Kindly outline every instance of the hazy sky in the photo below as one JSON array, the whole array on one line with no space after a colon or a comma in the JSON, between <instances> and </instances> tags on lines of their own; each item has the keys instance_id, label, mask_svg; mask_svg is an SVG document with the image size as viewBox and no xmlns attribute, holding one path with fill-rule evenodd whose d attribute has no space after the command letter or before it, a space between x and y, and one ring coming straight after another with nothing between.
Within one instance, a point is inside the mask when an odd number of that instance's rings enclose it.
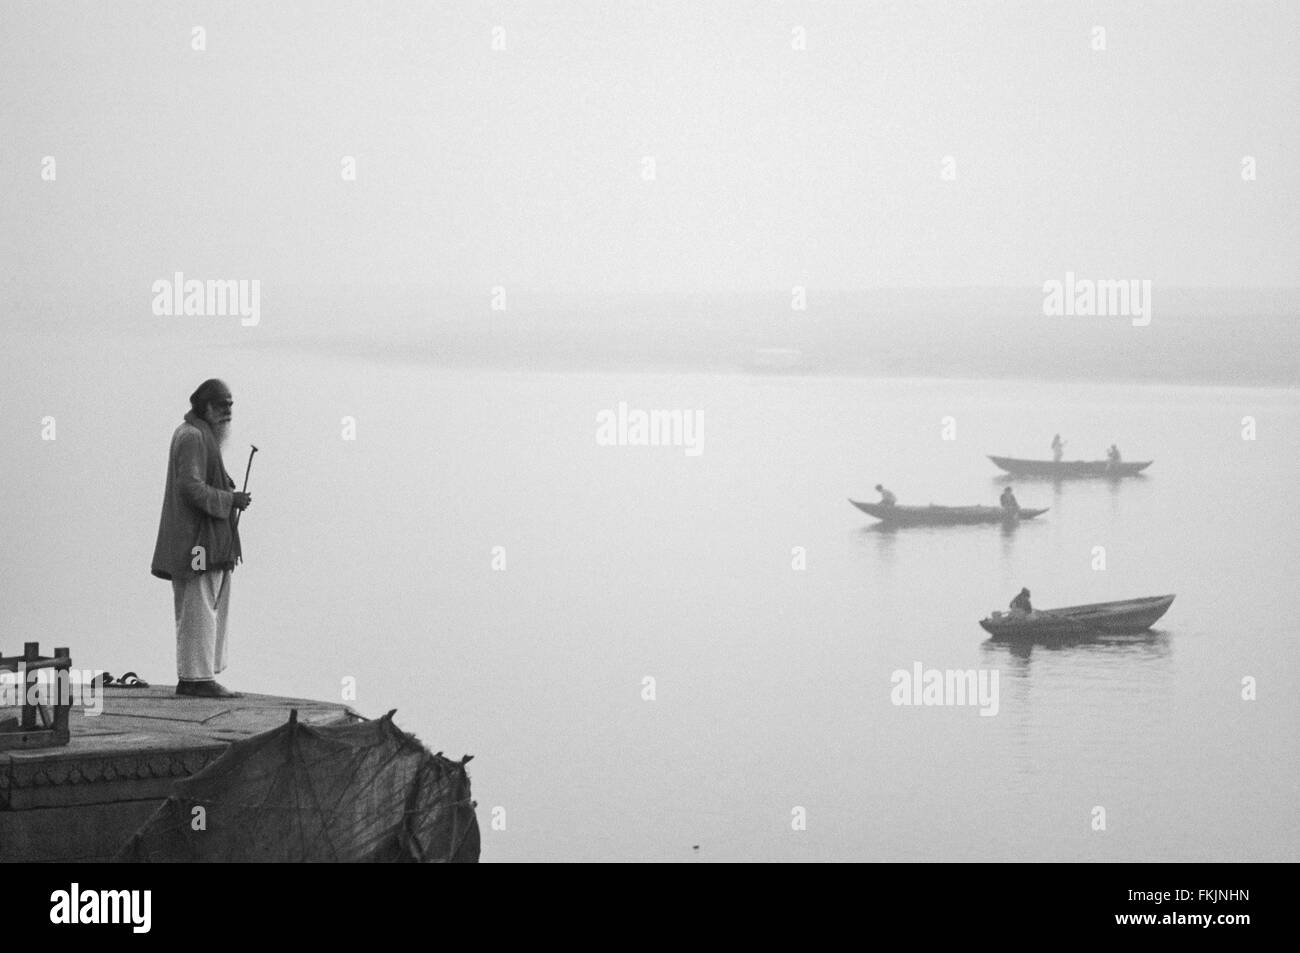
<instances>
[{"instance_id":1,"label":"hazy sky","mask_svg":"<svg viewBox=\"0 0 1300 953\"><path fill-rule=\"evenodd\" d=\"M1176 285L1296 285L1300 79L1300 3L1133 3L611 2L16 3L0 3L0 168L5 180L0 236L6 294L26 297L141 287L173 272L313 288L380 286L395 295L407 287L478 295L495 285L540 292L705 291L910 285L1037 285L1066 271ZM1242 156L1255 156L1258 180L1242 181ZM356 156L357 181L342 180L341 160ZM43 156L56 159L56 181L41 180ZM956 180L941 178L943 157L955 157ZM192 49L193 27L205 28L206 51ZM643 180L643 156L655 157L655 180ZM1094 50L1094 26L1105 27L1105 50ZM492 50L494 27L503 28L506 50Z\"/></svg>"}]
</instances>

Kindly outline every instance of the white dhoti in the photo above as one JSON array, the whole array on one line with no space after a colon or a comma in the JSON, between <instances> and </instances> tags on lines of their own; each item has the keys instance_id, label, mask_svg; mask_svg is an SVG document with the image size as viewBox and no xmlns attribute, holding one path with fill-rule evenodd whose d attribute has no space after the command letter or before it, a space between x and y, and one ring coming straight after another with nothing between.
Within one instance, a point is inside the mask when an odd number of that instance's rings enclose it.
<instances>
[{"instance_id":1,"label":"white dhoti","mask_svg":"<svg viewBox=\"0 0 1300 953\"><path fill-rule=\"evenodd\" d=\"M214 569L200 573L185 580L172 579L177 636L177 672L179 678L187 680L212 680L226 668L227 646L227 621L232 573L224 569Z\"/></svg>"}]
</instances>

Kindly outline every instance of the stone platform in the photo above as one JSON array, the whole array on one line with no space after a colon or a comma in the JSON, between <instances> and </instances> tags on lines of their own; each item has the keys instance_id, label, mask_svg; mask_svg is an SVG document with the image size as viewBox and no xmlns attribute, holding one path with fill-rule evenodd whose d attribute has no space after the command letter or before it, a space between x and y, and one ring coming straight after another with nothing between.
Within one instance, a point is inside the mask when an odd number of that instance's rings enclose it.
<instances>
[{"instance_id":1,"label":"stone platform","mask_svg":"<svg viewBox=\"0 0 1300 953\"><path fill-rule=\"evenodd\" d=\"M74 705L70 714L70 743L60 747L0 751L0 861L108 861L169 795L174 781L199 771L220 756L232 742L268 731L285 723L296 707L300 723L321 726L360 720L347 705L250 693L235 699L210 699L174 695L174 685L145 688L104 688L102 713L90 715L84 707Z\"/></svg>"}]
</instances>

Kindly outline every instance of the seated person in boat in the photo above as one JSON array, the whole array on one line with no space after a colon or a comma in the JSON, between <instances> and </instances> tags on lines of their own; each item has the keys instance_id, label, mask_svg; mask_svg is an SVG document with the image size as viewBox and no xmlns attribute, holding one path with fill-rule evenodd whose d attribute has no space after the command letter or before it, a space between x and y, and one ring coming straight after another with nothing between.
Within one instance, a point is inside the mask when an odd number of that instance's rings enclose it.
<instances>
[{"instance_id":1,"label":"seated person in boat","mask_svg":"<svg viewBox=\"0 0 1300 953\"><path fill-rule=\"evenodd\" d=\"M877 484L874 489L881 494L881 498L878 505L893 506L897 504L897 499L895 494L885 488L881 484Z\"/></svg>"},{"instance_id":2,"label":"seated person in boat","mask_svg":"<svg viewBox=\"0 0 1300 953\"><path fill-rule=\"evenodd\" d=\"M1059 433L1054 436L1051 446L1053 453L1054 462L1060 462L1063 457L1063 453L1066 442L1062 441Z\"/></svg>"},{"instance_id":3,"label":"seated person in boat","mask_svg":"<svg viewBox=\"0 0 1300 953\"><path fill-rule=\"evenodd\" d=\"M1112 465L1121 463L1121 454L1116 445L1112 444L1107 453L1107 459Z\"/></svg>"},{"instance_id":4,"label":"seated person in boat","mask_svg":"<svg viewBox=\"0 0 1300 953\"><path fill-rule=\"evenodd\" d=\"M1022 588L1019 594L1010 602L1010 609L1014 612L1028 614L1034 612L1030 598L1030 591L1026 588Z\"/></svg>"},{"instance_id":5,"label":"seated person in boat","mask_svg":"<svg viewBox=\"0 0 1300 953\"><path fill-rule=\"evenodd\" d=\"M1002 508L1010 513L1018 514L1020 509L1018 502L1015 497L1012 489L1009 485L1003 491L1000 498Z\"/></svg>"}]
</instances>

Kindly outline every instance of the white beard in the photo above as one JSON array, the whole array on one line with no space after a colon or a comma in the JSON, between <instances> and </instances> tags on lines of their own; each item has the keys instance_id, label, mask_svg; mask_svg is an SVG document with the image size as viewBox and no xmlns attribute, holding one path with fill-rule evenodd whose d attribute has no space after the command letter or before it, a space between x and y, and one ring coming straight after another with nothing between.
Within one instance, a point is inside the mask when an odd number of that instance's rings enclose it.
<instances>
[{"instance_id":1,"label":"white beard","mask_svg":"<svg viewBox=\"0 0 1300 953\"><path fill-rule=\"evenodd\" d=\"M212 424L210 426L220 449L224 450L230 436L231 430L231 422Z\"/></svg>"}]
</instances>

